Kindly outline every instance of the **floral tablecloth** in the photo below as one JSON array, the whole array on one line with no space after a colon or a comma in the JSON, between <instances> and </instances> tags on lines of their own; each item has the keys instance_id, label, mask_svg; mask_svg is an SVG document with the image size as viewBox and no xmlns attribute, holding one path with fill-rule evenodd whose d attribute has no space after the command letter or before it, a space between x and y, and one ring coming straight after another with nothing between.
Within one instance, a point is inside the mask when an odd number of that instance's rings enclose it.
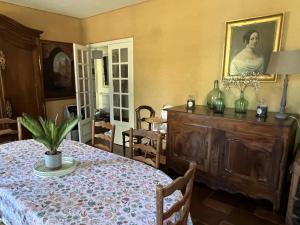
<instances>
[{"instance_id":1,"label":"floral tablecloth","mask_svg":"<svg viewBox=\"0 0 300 225\"><path fill-rule=\"evenodd\" d=\"M74 172L66 176L46 178L36 176L33 171L33 165L43 158L43 154L46 150L44 146L32 140L26 140L0 145L0 216L6 225L47 224L55 225L66 224L74 225L85 224L103 225L114 224L118 225L125 224L129 225L156 224L156 207L155 188L158 183L165 185L173 181L162 172L139 162L97 149L78 142L65 140L59 149L63 152L63 156L72 157L80 163ZM165 200L165 208L169 208L181 194L177 192Z\"/></svg>"}]
</instances>

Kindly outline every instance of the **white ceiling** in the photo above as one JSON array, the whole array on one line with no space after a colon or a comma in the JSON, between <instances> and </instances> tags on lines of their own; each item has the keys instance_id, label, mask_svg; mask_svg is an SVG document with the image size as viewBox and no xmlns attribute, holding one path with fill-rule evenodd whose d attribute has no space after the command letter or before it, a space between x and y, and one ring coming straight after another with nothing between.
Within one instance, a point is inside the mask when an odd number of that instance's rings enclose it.
<instances>
[{"instance_id":1,"label":"white ceiling","mask_svg":"<svg viewBox=\"0 0 300 225\"><path fill-rule=\"evenodd\" d=\"M146 1L148 0L1 0L4 2L10 3L23 6L46 11L60 14L80 18L84 18L96 15L102 13L110 11L135 4Z\"/></svg>"}]
</instances>

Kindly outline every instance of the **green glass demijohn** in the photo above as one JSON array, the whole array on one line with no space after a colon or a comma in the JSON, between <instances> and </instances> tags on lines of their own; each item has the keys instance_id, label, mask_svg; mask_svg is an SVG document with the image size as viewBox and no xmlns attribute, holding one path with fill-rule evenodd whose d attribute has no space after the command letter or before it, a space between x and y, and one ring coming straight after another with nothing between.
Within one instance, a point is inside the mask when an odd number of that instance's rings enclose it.
<instances>
[{"instance_id":1,"label":"green glass demijohn","mask_svg":"<svg viewBox=\"0 0 300 225\"><path fill-rule=\"evenodd\" d=\"M218 93L218 97L214 100L213 105L213 112L216 113L222 113L220 114L224 113L225 105L224 98L222 97L222 93L220 90Z\"/></svg>"},{"instance_id":2,"label":"green glass demijohn","mask_svg":"<svg viewBox=\"0 0 300 225\"><path fill-rule=\"evenodd\" d=\"M248 102L245 98L244 96L244 92L242 89L240 93L240 98L235 101L235 112L238 113L246 113L247 111L248 106Z\"/></svg>"},{"instance_id":3,"label":"green glass demijohn","mask_svg":"<svg viewBox=\"0 0 300 225\"><path fill-rule=\"evenodd\" d=\"M218 80L215 80L214 83L214 88L208 93L207 98L207 106L211 109L213 109L214 105L214 101L219 97L220 94L220 98L223 98L224 100L224 93L220 90Z\"/></svg>"}]
</instances>

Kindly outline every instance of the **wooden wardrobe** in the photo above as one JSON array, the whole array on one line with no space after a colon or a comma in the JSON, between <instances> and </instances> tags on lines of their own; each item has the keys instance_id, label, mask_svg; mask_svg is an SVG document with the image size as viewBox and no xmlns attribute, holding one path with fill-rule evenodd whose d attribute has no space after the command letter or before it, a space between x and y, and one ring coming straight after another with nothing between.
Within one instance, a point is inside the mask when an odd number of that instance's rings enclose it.
<instances>
[{"instance_id":1,"label":"wooden wardrobe","mask_svg":"<svg viewBox=\"0 0 300 225\"><path fill-rule=\"evenodd\" d=\"M26 27L10 18L0 14L0 62L2 59L2 67L0 73L0 118L7 117L15 118L25 112L35 117L39 115L45 116L45 111L42 76L40 61L40 35L42 31L37 30Z\"/></svg>"}]
</instances>

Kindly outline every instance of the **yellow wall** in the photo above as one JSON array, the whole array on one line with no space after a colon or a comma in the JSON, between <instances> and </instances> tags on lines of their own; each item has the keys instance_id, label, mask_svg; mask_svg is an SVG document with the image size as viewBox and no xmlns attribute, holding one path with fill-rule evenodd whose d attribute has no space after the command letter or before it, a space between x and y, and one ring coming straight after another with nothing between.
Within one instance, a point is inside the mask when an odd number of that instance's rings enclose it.
<instances>
[{"instance_id":1,"label":"yellow wall","mask_svg":"<svg viewBox=\"0 0 300 225\"><path fill-rule=\"evenodd\" d=\"M0 13L4 14L29 27L43 30L42 39L58 41L82 43L92 43L129 37L134 37L135 106L143 104L152 105L158 112L165 103L175 105L184 104L189 93L195 95L197 104L205 104L207 93L212 89L213 80L221 78L222 61L225 30L225 21L273 14L282 12L286 12L282 45L282 49L300 49L299 39L300 33L300 0L255 0L251 1L245 0L191 0L187 1L177 0L152 0L134 6L128 7L81 20L74 18L18 6L0 2ZM279 105L282 88L282 81L280 77L276 83L265 83L261 85L259 94L265 97L270 110L277 111ZM300 76L291 76L289 84L287 110L291 112L300 113L300 98L298 97L300 85ZM75 99L46 102L47 116L54 116L57 112L61 113L65 105L74 103ZM232 107L234 101L239 95L237 90L225 91L227 106ZM249 88L246 91L246 96L250 101L250 108L255 108L257 103L253 89Z\"/></svg>"},{"instance_id":2,"label":"yellow wall","mask_svg":"<svg viewBox=\"0 0 300 225\"><path fill-rule=\"evenodd\" d=\"M88 18L82 21L84 38L84 43L92 43L134 36L134 46L135 106L146 104L154 106L156 110L160 110L161 106L166 103L174 105L184 104L189 94L195 94L197 104L202 104L206 102L206 96L213 86L213 80L221 78L222 63L225 28L225 21L274 14L286 11L282 49L300 49L300 38L300 0L216 0L191 0L187 1L177 0L152 0L144 3ZM278 111L282 87L282 81L280 77L276 83L266 83L262 84L259 92L265 99L271 111ZM300 77L292 76L289 83L287 111L300 113L300 90ZM232 107L234 101L239 95L235 88L231 91L225 92L227 105ZM252 88L248 88L245 95L250 101L250 108L256 108L256 97Z\"/></svg>"},{"instance_id":3,"label":"yellow wall","mask_svg":"<svg viewBox=\"0 0 300 225\"><path fill-rule=\"evenodd\" d=\"M56 41L81 43L82 39L82 34L81 23L80 19L75 18L47 12L33 9L0 2L0 13L5 15L15 20L28 27L40 30L44 32L41 36L41 39ZM59 122L63 117L62 112L66 104L74 104L76 99L67 99L69 100L52 101L46 102L46 109L48 117L55 117L56 114L59 113Z\"/></svg>"}]
</instances>

